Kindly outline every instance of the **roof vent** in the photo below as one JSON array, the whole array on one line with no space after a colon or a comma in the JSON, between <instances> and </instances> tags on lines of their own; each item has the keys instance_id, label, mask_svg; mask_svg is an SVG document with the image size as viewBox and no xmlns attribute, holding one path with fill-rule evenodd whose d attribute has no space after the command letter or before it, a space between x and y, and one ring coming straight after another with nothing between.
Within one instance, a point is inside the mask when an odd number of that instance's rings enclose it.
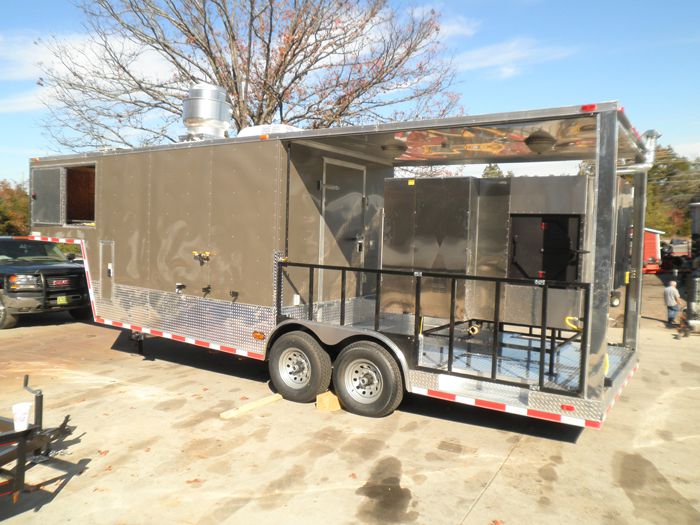
<instances>
[{"instance_id":1,"label":"roof vent","mask_svg":"<svg viewBox=\"0 0 700 525\"><path fill-rule=\"evenodd\" d=\"M216 138L224 138L229 128L232 110L227 100L226 91L221 87L203 83L190 86L187 98L183 101L183 121L188 133L181 139L186 140L202 140Z\"/></svg>"}]
</instances>

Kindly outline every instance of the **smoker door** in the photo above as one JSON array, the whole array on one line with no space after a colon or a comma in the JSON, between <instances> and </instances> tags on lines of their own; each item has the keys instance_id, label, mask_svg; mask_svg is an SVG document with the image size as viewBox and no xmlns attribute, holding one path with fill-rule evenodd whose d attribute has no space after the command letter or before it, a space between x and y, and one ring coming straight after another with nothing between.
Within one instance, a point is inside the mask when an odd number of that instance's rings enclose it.
<instances>
[{"instance_id":1,"label":"smoker door","mask_svg":"<svg viewBox=\"0 0 700 525\"><path fill-rule=\"evenodd\" d=\"M579 280L578 267L580 217L568 215L512 215L509 254L509 278L518 278L557 280L570 282Z\"/></svg>"},{"instance_id":2,"label":"smoker door","mask_svg":"<svg viewBox=\"0 0 700 525\"><path fill-rule=\"evenodd\" d=\"M362 267L364 263L365 241L365 210L366 206L365 189L365 167L330 159L325 159L322 186L321 248L320 263L326 265ZM323 271L319 276L319 300L339 299L340 295L341 275L339 271ZM347 296L351 297L362 294L362 276L349 273L347 277Z\"/></svg>"}]
</instances>

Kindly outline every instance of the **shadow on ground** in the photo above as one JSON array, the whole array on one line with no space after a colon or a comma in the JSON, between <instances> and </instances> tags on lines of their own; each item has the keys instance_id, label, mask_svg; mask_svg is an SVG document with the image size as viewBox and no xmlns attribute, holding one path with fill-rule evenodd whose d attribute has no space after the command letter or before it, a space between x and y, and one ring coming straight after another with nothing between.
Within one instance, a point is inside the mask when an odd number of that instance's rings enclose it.
<instances>
[{"instance_id":1,"label":"shadow on ground","mask_svg":"<svg viewBox=\"0 0 700 525\"><path fill-rule=\"evenodd\" d=\"M268 382L267 363L244 357L198 347L189 344L158 337L148 337L143 342L143 359L148 360L158 360L191 367L226 375L262 382ZM138 347L130 338L130 333L121 329L108 327L119 332L110 349L138 355Z\"/></svg>"},{"instance_id":2,"label":"shadow on ground","mask_svg":"<svg viewBox=\"0 0 700 525\"><path fill-rule=\"evenodd\" d=\"M17 502L13 504L11 495L0 496L0 521L29 512L37 513L46 505L50 504L70 482L73 477L81 475L86 469L92 459L84 458L74 463L60 458L63 453L72 446L80 443L83 434L76 436L70 434L51 444L50 458L36 465L32 463L27 464L25 489L19 496ZM44 473L41 480L30 486L29 481L32 477L33 469L41 468ZM69 427L73 433L76 427Z\"/></svg>"}]
</instances>

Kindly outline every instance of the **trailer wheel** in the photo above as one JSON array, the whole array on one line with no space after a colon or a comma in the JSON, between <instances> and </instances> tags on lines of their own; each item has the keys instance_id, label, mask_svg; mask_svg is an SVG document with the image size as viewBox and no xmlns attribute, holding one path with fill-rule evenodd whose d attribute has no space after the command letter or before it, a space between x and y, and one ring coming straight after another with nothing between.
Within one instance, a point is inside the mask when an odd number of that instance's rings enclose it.
<instances>
[{"instance_id":1,"label":"trailer wheel","mask_svg":"<svg viewBox=\"0 0 700 525\"><path fill-rule=\"evenodd\" d=\"M399 405L403 397L403 382L400 370L396 362L388 351L378 344L367 341L361 341L351 344L343 349L334 363L333 380L335 391L343 408L350 412L360 415L372 417L383 417L393 412Z\"/></svg>"},{"instance_id":2,"label":"trailer wheel","mask_svg":"<svg viewBox=\"0 0 700 525\"><path fill-rule=\"evenodd\" d=\"M2 300L0 297L0 329L8 329L14 327L17 323L17 316L10 314L4 305Z\"/></svg>"},{"instance_id":3,"label":"trailer wheel","mask_svg":"<svg viewBox=\"0 0 700 525\"><path fill-rule=\"evenodd\" d=\"M617 307L620 305L621 301L620 297L618 296L612 296L610 300L610 306L613 307Z\"/></svg>"},{"instance_id":4,"label":"trailer wheel","mask_svg":"<svg viewBox=\"0 0 700 525\"><path fill-rule=\"evenodd\" d=\"M307 403L315 400L317 395L326 391L330 384L332 367L330 357L313 337L306 333L298 331L294 331L283 335L274 343L270 351L269 370L272 382L277 391L286 399L297 402Z\"/></svg>"}]
</instances>

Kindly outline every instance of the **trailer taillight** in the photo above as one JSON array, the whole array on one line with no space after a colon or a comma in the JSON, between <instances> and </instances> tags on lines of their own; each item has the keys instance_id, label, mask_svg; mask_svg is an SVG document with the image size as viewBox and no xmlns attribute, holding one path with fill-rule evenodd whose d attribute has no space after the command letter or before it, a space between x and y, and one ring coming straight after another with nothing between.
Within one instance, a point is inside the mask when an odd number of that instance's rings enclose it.
<instances>
[{"instance_id":1,"label":"trailer taillight","mask_svg":"<svg viewBox=\"0 0 700 525\"><path fill-rule=\"evenodd\" d=\"M589 112L594 111L597 109L597 105L595 104L585 104L580 106L580 110L584 112Z\"/></svg>"},{"instance_id":2,"label":"trailer taillight","mask_svg":"<svg viewBox=\"0 0 700 525\"><path fill-rule=\"evenodd\" d=\"M567 411L574 411L575 409L576 408L572 405L569 405L563 404L561 405L560 405L562 410Z\"/></svg>"}]
</instances>

